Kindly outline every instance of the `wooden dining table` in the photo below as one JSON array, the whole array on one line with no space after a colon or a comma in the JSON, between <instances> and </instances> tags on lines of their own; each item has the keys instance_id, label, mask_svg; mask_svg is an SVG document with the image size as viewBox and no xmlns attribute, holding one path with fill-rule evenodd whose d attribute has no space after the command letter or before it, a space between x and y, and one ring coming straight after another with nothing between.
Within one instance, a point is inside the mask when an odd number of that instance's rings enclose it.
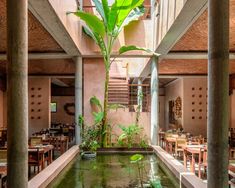
<instances>
[{"instance_id":1,"label":"wooden dining table","mask_svg":"<svg viewBox=\"0 0 235 188\"><path fill-rule=\"evenodd\" d=\"M51 163L52 163L53 159L53 152L54 146L52 145L37 145L35 146L29 146L28 151L29 157L30 155L32 156L39 153L40 156L41 154L42 162L42 169L46 168L45 167L45 162L49 163L47 165ZM30 160L30 157L29 158Z\"/></svg>"},{"instance_id":2,"label":"wooden dining table","mask_svg":"<svg viewBox=\"0 0 235 188\"><path fill-rule=\"evenodd\" d=\"M194 173L195 173L195 167L196 161L196 157L198 157L198 164L199 166L201 162L202 152L204 147L205 149L205 145L187 145L183 147L184 155L183 157L184 161L184 166L187 170L187 159L190 158L190 171Z\"/></svg>"}]
</instances>

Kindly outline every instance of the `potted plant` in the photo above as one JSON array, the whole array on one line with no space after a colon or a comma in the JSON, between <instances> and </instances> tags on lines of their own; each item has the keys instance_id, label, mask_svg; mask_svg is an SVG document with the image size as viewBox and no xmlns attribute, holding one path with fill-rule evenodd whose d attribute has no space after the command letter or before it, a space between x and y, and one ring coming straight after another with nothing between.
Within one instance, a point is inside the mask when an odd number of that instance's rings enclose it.
<instances>
[{"instance_id":1,"label":"potted plant","mask_svg":"<svg viewBox=\"0 0 235 188\"><path fill-rule=\"evenodd\" d=\"M81 115L80 118L80 125L83 125L81 131L82 142L80 146L80 148L82 151L81 156L83 157L81 158L87 159L96 157L96 151L99 146L100 148L99 141L99 135L100 129L96 126L95 125L89 126L84 125L84 119Z\"/></svg>"}]
</instances>

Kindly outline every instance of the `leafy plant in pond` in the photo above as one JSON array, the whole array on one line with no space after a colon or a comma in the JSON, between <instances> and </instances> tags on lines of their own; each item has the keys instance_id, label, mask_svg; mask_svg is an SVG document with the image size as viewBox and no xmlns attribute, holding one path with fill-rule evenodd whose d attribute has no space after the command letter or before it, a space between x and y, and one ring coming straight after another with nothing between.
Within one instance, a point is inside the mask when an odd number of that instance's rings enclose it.
<instances>
[{"instance_id":1,"label":"leafy plant in pond","mask_svg":"<svg viewBox=\"0 0 235 188\"><path fill-rule=\"evenodd\" d=\"M108 96L109 71L112 62L110 59L114 43L122 29L132 21L137 19L144 14L144 9L142 5L144 0L115 0L111 7L108 6L108 1L106 0L93 0L96 7L97 12L99 13L100 17L78 10L77 12L71 12L75 15L79 17L87 24L83 28L84 32L96 42L100 49L103 57L105 68L105 83L104 102L103 107L102 130L102 147L107 145L107 135L106 131L107 125ZM128 48L128 50L134 50L134 48ZM123 53L127 48L122 49Z\"/></svg>"},{"instance_id":2,"label":"leafy plant in pond","mask_svg":"<svg viewBox=\"0 0 235 188\"><path fill-rule=\"evenodd\" d=\"M143 165L142 160L144 157L143 155L139 154L135 154L131 156L130 159L131 163L133 163L137 164L138 173L138 177L140 181L141 188L145 187L143 185L144 181L143 180Z\"/></svg>"},{"instance_id":3,"label":"leafy plant in pond","mask_svg":"<svg viewBox=\"0 0 235 188\"><path fill-rule=\"evenodd\" d=\"M107 130L104 132L102 129L103 120L104 114L104 109L99 99L95 96L94 96L90 98L90 103L95 109L96 110L92 112L94 121L94 125L100 129L100 135L100 139L98 140L102 140L102 136ZM107 106L107 110L122 108L125 108L125 106L118 104L110 104L108 105ZM112 129L111 125L107 122L107 127L105 128L110 130ZM102 145L102 143L99 144ZM111 133L110 136L111 138Z\"/></svg>"},{"instance_id":4,"label":"leafy plant in pond","mask_svg":"<svg viewBox=\"0 0 235 188\"><path fill-rule=\"evenodd\" d=\"M145 169L145 165L143 160L144 158L144 156L140 154L135 154L130 157L130 159L131 163L135 163L137 165L138 173L138 180L139 178L141 188L145 187L158 188L162 188L161 183L159 177L155 177L153 174L153 172L151 172L151 177L152 175L151 179L145 182L144 179L143 173L147 173Z\"/></svg>"},{"instance_id":5,"label":"leafy plant in pond","mask_svg":"<svg viewBox=\"0 0 235 188\"><path fill-rule=\"evenodd\" d=\"M142 129L138 126L134 124L132 125L130 125L126 127L121 125L119 125L119 126L123 132L119 137L118 139L118 143L121 145L127 145L129 149L130 148L133 146L135 140L135 136L140 134L141 130Z\"/></svg>"},{"instance_id":6,"label":"leafy plant in pond","mask_svg":"<svg viewBox=\"0 0 235 188\"><path fill-rule=\"evenodd\" d=\"M128 148L135 147L147 148L148 146L148 144L146 136L142 134L143 132L143 127L141 127L135 124L132 124L127 126L119 125L119 129L120 127L122 131L122 133L118 138L118 144L122 146L127 146Z\"/></svg>"}]
</instances>

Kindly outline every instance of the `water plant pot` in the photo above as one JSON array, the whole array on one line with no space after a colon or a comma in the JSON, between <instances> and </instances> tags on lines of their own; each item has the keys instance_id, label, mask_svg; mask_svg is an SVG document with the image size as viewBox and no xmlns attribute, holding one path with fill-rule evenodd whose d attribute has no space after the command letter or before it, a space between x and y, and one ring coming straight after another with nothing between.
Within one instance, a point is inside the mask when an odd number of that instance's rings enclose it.
<instances>
[{"instance_id":1,"label":"water plant pot","mask_svg":"<svg viewBox=\"0 0 235 188\"><path fill-rule=\"evenodd\" d=\"M82 159L92 159L96 158L96 154L97 156L96 152L90 151L84 151L84 153L83 151L81 155Z\"/></svg>"}]
</instances>

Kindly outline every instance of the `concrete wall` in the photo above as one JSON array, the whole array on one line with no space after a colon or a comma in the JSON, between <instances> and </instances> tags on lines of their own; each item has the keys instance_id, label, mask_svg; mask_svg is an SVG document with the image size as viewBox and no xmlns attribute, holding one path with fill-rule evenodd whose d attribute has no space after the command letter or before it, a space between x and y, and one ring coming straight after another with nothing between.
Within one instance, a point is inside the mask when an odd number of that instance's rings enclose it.
<instances>
[{"instance_id":1,"label":"concrete wall","mask_svg":"<svg viewBox=\"0 0 235 188\"><path fill-rule=\"evenodd\" d=\"M69 115L65 112L64 107L65 104L68 103L72 103L76 102L73 100L75 100L73 96L52 96L51 98L51 102L56 102L57 104L57 112L55 112L51 113L51 122L56 123L62 123L66 124L66 123L70 124L74 123L75 119L74 120L74 115ZM75 110L72 106L71 108L69 108L73 113Z\"/></svg>"},{"instance_id":2,"label":"concrete wall","mask_svg":"<svg viewBox=\"0 0 235 188\"><path fill-rule=\"evenodd\" d=\"M201 78L183 78L183 127L186 132L190 132L194 135L202 135L206 137L207 130L207 79L208 78L205 77Z\"/></svg>"},{"instance_id":3,"label":"concrete wall","mask_svg":"<svg viewBox=\"0 0 235 188\"><path fill-rule=\"evenodd\" d=\"M174 100L176 100L177 97L181 97L179 98L183 99L183 80L181 79L177 79L168 85L165 89L165 130L168 130L169 128L169 101ZM178 123L182 125L183 122L181 117L181 119L178 119ZM182 118L183 116L183 111L182 113ZM182 101L183 103L183 100Z\"/></svg>"},{"instance_id":4,"label":"concrete wall","mask_svg":"<svg viewBox=\"0 0 235 188\"><path fill-rule=\"evenodd\" d=\"M31 133L37 132L44 128L49 128L50 126L51 119L50 112L51 86L51 82L50 78L43 78L37 77L39 78L29 78L29 129L29 136L33 134Z\"/></svg>"}]
</instances>

